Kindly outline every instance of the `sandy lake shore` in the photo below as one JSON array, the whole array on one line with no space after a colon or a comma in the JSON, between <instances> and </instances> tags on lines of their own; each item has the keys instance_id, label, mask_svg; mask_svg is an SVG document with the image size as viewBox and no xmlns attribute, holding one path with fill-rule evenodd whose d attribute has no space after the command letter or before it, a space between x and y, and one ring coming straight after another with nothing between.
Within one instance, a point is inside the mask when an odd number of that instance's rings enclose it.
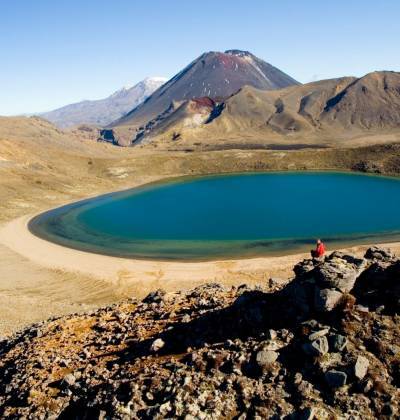
<instances>
[{"instance_id":1,"label":"sandy lake shore","mask_svg":"<svg viewBox=\"0 0 400 420\"><path fill-rule=\"evenodd\" d=\"M131 296L142 297L150 291L161 287L167 291L184 290L206 282L219 282L228 286L245 283L258 284L267 281L272 277L284 282L291 278L293 266L302 259L309 257L306 253L292 255L200 262L173 262L127 259L89 253L68 248L38 238L28 230L27 225L33 214L14 219L0 227L0 259L5 262L0 269L3 278L9 279L3 287L1 300L5 300L6 305L0 305L0 334L6 335L30 323L67 313L87 310ZM369 246L365 245L345 249L361 256ZM400 253L400 243L384 244L396 253ZM10 299L14 300L12 307L8 304Z\"/></svg>"},{"instance_id":2,"label":"sandy lake shore","mask_svg":"<svg viewBox=\"0 0 400 420\"><path fill-rule=\"evenodd\" d=\"M334 149L281 151L267 150L232 150L187 152L183 151L161 151L118 147L89 140L92 134L80 131L64 133L39 118L3 118L0 122L0 265L0 336L10 334L30 324L56 316L89 310L113 303L130 296L141 298L150 291L161 287L167 290L188 289L205 282L216 281L226 285L261 284L271 277L280 278L284 282L292 276L293 265L307 254L273 257L194 263L165 262L121 259L82 252L58 246L33 236L27 229L27 221L36 214L61 205L113 191L136 187L151 182L181 176L262 171L315 170L350 171L362 163L379 165L383 174L396 175L400 174L399 145L366 146L373 140L365 140L365 147L354 149ZM365 246L352 249L360 254L365 250ZM400 250L400 244L391 244L395 252Z\"/></svg>"}]
</instances>

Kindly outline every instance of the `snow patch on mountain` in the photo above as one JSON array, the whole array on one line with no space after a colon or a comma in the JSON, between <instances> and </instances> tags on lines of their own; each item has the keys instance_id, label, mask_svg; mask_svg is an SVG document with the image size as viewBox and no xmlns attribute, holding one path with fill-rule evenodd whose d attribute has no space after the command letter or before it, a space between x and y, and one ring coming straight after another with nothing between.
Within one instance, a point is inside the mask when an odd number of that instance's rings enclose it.
<instances>
[{"instance_id":1,"label":"snow patch on mountain","mask_svg":"<svg viewBox=\"0 0 400 420\"><path fill-rule=\"evenodd\" d=\"M167 81L165 77L148 77L135 85L131 86L124 86L106 98L98 100L87 100L65 106L61 108L48 112L39 115L61 128L65 128L85 124L98 126L102 127L121 117L139 105L144 101L155 91Z\"/></svg>"}]
</instances>

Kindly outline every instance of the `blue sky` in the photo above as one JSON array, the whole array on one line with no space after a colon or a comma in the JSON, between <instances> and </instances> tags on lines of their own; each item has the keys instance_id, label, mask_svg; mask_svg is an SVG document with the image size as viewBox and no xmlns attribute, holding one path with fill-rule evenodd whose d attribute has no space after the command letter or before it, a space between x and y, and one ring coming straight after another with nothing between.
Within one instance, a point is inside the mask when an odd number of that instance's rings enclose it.
<instances>
[{"instance_id":1,"label":"blue sky","mask_svg":"<svg viewBox=\"0 0 400 420\"><path fill-rule=\"evenodd\" d=\"M108 95L122 86L134 84L147 76L171 76L206 50L247 49L302 82L347 75L360 76L370 71L386 69L400 71L400 1L396 0L354 0L308 1L288 0L270 1L266 0L228 1L150 0L144 1L120 0L0 0L0 115L8 115L44 111L84 99L97 99Z\"/></svg>"}]
</instances>

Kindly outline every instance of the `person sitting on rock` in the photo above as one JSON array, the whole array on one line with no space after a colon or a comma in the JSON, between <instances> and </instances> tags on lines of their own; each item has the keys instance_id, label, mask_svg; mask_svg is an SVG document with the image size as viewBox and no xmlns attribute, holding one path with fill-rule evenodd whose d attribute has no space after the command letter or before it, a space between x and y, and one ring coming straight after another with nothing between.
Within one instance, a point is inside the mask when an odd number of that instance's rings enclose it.
<instances>
[{"instance_id":1,"label":"person sitting on rock","mask_svg":"<svg viewBox=\"0 0 400 420\"><path fill-rule=\"evenodd\" d=\"M316 248L315 250L311 250L311 256L314 258L318 258L322 257L325 253L325 246L321 240L322 239L318 239L316 244Z\"/></svg>"}]
</instances>

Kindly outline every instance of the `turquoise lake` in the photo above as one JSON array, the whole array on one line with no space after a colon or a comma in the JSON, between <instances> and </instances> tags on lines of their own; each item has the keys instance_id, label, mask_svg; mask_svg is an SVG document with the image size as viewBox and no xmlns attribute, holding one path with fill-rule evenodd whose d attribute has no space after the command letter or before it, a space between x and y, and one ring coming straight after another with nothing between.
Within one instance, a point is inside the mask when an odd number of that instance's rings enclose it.
<instances>
[{"instance_id":1,"label":"turquoise lake","mask_svg":"<svg viewBox=\"0 0 400 420\"><path fill-rule=\"evenodd\" d=\"M235 257L244 257L291 253L311 249L316 238L322 238L329 249L339 246L400 239L400 180L392 178L341 173L309 172L291 173L256 173L183 178L169 182L153 184L130 190L106 195L82 201L43 213L30 221L29 228L37 236L65 246L92 252L124 257L174 260L202 260Z\"/></svg>"}]
</instances>

